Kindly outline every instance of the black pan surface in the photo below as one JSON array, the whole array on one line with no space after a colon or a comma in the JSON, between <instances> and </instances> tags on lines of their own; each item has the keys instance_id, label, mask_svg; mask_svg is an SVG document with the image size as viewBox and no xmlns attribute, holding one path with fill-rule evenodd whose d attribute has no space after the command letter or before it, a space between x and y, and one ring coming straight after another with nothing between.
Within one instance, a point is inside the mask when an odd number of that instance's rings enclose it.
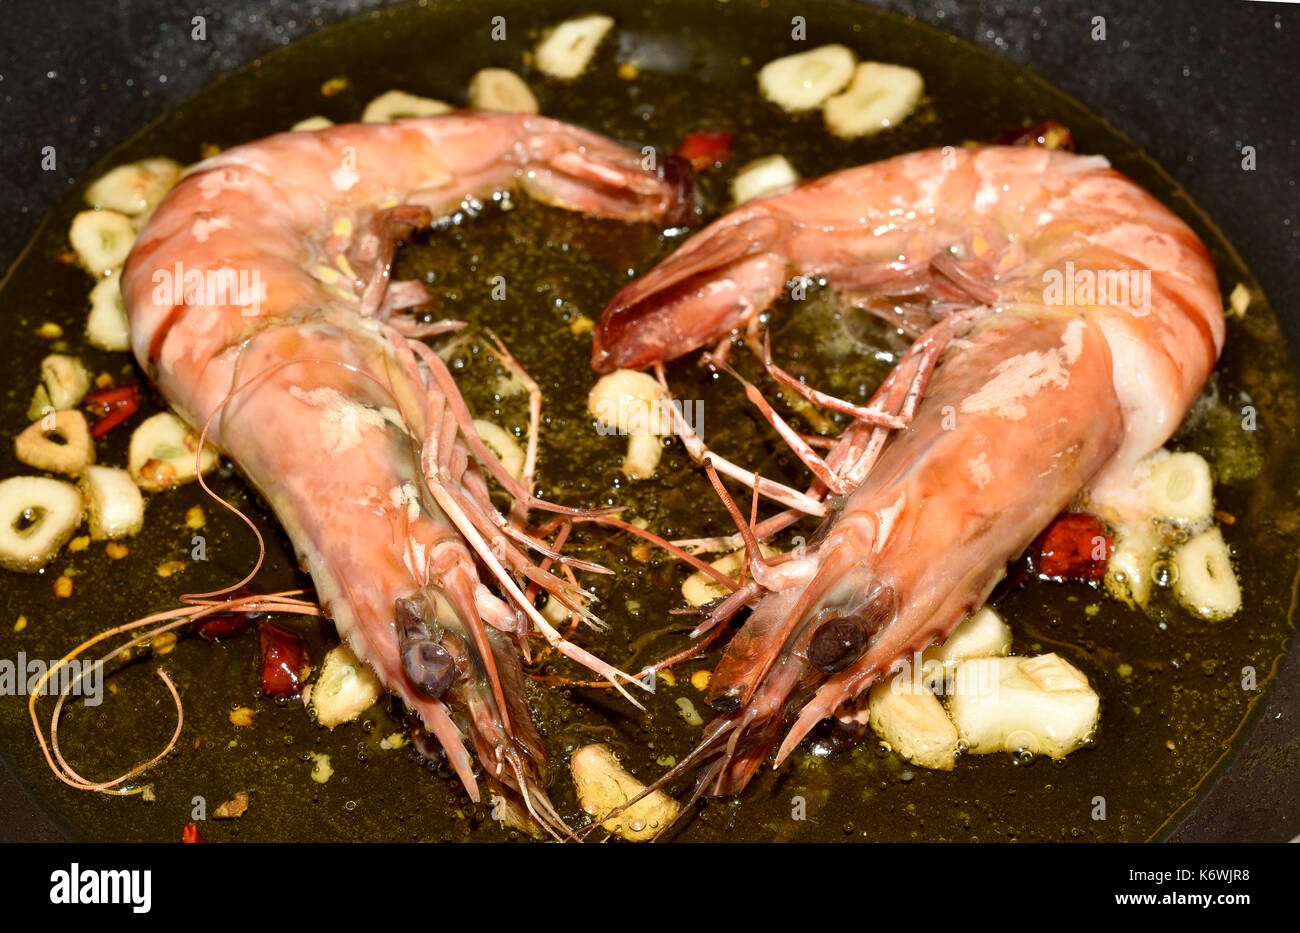
<instances>
[{"instance_id":1,"label":"black pan surface","mask_svg":"<svg viewBox=\"0 0 1300 933\"><path fill-rule=\"evenodd\" d=\"M1290 170L1295 163L1295 143L1280 112L1285 95L1263 93L1294 81L1286 67L1285 42L1300 24L1293 11L1245 3L1209 19L1209 5L1177 4L1141 18L1099 2L1086 12L1047 2L1031 8L925 3L893 6L1031 66L1108 116L1168 167L1241 249L1269 295L1290 295L1296 282L1288 259L1296 252L1295 196ZM146 3L84 17L49 16L47 7L20 11L32 21L7 33L8 37L60 34L56 45L33 44L5 51L5 162L18 168L4 180L0 198L27 221L0 230L0 253L8 264L55 196L105 150L99 142L116 143L181 96L260 50L350 12L344 4L295 17L262 3L244 12L237 4L209 17L207 45L195 45L180 12ZM1278 683L1250 738L1216 786L1175 832L1172 838L1290 838L1297 830L1297 816L1286 804L1296 800L1296 698L1287 685L1296 683L1294 655L1279 672ZM52 832L19 793L8 793L0 825L15 838L31 838ZM59 170L51 174L32 171L45 138L60 152ZM1242 172L1238 149L1252 144L1260 154L1256 172ZM1092 16L1106 17L1106 41L1091 40ZM1282 308L1283 323L1294 348L1300 329Z\"/></svg>"}]
</instances>

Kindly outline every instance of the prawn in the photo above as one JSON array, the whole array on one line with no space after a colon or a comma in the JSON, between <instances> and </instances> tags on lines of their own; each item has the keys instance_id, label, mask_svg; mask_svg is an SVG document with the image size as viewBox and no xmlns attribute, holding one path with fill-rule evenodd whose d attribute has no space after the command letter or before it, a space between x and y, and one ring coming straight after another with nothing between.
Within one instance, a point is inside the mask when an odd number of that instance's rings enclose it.
<instances>
[{"instance_id":1,"label":"prawn","mask_svg":"<svg viewBox=\"0 0 1300 933\"><path fill-rule=\"evenodd\" d=\"M784 487L715 456L684 422L677 429L732 514L745 547L748 582L714 606L696 636L753 608L728 645L709 684L707 698L718 712L695 751L662 780L699 768L696 793L735 794L769 759L778 767L817 723L831 717L863 723L862 694L914 653L943 638L987 598L1007 566L1059 512L1077 501L1113 521L1134 505L1133 466L1171 437L1208 377L1223 347L1224 321L1215 271L1205 246L1181 219L1101 158L1039 148L990 146L922 151L824 176L785 193L747 203L708 226L610 301L595 329L592 362L597 371L654 366L665 386L664 362L743 330L755 337L760 317L797 273L829 282L843 299L878 313L916 339L865 406L833 398L778 369L764 344L764 366L784 386L854 419L823 455L784 422L749 384L746 390L815 476L807 491ZM805 548L765 560L757 541L811 514L823 520ZM725 474L787 508L756 526L743 516L721 482ZM1098 288L1098 284L1136 284L1136 290Z\"/></svg>"},{"instance_id":2,"label":"prawn","mask_svg":"<svg viewBox=\"0 0 1300 933\"><path fill-rule=\"evenodd\" d=\"M548 593L577 618L599 624L571 570L602 568L563 557L524 527L518 511L536 507L573 516L586 514L540 501L531 494L540 393L530 379L532 427L523 477L514 478L482 442L445 363L418 338L453 329L455 322L423 323L408 312L429 298L421 283L391 280L395 243L410 231L475 213L516 188L550 205L599 216L674 225L693 211L689 176L667 157L649 171L640 153L573 126L533 115L466 111L431 117L285 133L227 150L195 166L164 199L143 228L124 268L122 285L135 357L176 412L228 455L274 510L314 586L318 603L344 640L436 739L473 801L480 800L473 756L491 788L507 793L516 823L568 834L543 787L546 750L524 700L522 662L533 634L627 693L623 685L635 680L562 637L533 605L530 590ZM490 501L488 477L498 480L517 503L509 520ZM193 284L218 277L233 285L237 271L239 286L216 296Z\"/></svg>"}]
</instances>

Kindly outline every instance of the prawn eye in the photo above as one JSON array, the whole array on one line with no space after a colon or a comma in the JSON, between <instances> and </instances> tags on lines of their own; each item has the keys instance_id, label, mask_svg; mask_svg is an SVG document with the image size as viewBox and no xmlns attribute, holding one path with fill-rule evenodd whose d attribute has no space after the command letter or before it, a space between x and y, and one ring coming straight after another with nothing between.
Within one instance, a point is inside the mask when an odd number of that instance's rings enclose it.
<instances>
[{"instance_id":1,"label":"prawn eye","mask_svg":"<svg viewBox=\"0 0 1300 933\"><path fill-rule=\"evenodd\" d=\"M711 707L721 713L729 713L734 712L742 706L742 689L736 688L709 698L708 702Z\"/></svg>"},{"instance_id":2,"label":"prawn eye","mask_svg":"<svg viewBox=\"0 0 1300 933\"><path fill-rule=\"evenodd\" d=\"M407 676L422 693L434 699L442 698L454 681L456 670L454 659L448 651L436 642L422 637L405 640L401 652L403 667Z\"/></svg>"},{"instance_id":3,"label":"prawn eye","mask_svg":"<svg viewBox=\"0 0 1300 933\"><path fill-rule=\"evenodd\" d=\"M453 684L457 671L454 657L430 632L430 609L427 599L408 597L398 599L395 605L400 655L404 671L412 684L424 694L435 699L441 698Z\"/></svg>"},{"instance_id":4,"label":"prawn eye","mask_svg":"<svg viewBox=\"0 0 1300 933\"><path fill-rule=\"evenodd\" d=\"M853 614L833 618L822 624L809 641L808 660L815 667L826 673L834 673L842 670L858 659L872 636L892 620L896 612L896 599L892 588L885 587L874 594L873 598Z\"/></svg>"},{"instance_id":5,"label":"prawn eye","mask_svg":"<svg viewBox=\"0 0 1300 933\"><path fill-rule=\"evenodd\" d=\"M812 637L808 650L808 658L811 664L825 673L839 672L858 658L867 642L868 634L864 628L855 618L842 616L824 623Z\"/></svg>"}]
</instances>

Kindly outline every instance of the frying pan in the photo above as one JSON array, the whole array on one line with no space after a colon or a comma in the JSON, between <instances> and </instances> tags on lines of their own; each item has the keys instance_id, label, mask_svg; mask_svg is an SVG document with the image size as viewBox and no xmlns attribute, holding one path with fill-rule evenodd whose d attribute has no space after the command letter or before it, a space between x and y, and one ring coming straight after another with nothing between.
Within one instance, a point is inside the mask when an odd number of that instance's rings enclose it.
<instances>
[{"instance_id":1,"label":"frying pan","mask_svg":"<svg viewBox=\"0 0 1300 933\"><path fill-rule=\"evenodd\" d=\"M1300 313L1290 313L1286 297L1296 293L1300 227L1293 167L1299 164L1290 103L1297 89L1293 62L1300 8L1280 3L1153 0L1138 6L1118 0L1096 0L1085 7L1062 0L999 4L961 0L876 0L876 5L928 22L1030 68L1108 118L1171 172L1236 245L1278 307L1293 359L1300 353ZM7 5L8 26L0 38L0 98L5 132L0 135L0 200L12 221L0 228L0 268L8 268L62 191L106 151L222 73L313 29L382 5L364 0L327 0L307 5L280 0L232 0L206 15L206 40L192 38L191 12L164 0L125 0L87 12L74 2L27 3ZM1188 841L1293 839L1300 830L1300 651L1293 642L1271 692L1248 728L1235 737L1199 800L1179 815L1170 839ZM0 840L56 840L63 836L9 774L0 768ZM1242 170L1242 146L1255 147L1255 171ZM41 168L45 146L54 146L56 170ZM1105 40L1094 39L1098 16L1104 19Z\"/></svg>"}]
</instances>

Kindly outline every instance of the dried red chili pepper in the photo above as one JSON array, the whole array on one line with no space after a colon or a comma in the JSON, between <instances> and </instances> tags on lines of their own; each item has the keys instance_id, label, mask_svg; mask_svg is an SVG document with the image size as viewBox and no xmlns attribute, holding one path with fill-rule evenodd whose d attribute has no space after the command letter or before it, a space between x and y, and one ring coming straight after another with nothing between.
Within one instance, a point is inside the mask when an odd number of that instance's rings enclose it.
<instances>
[{"instance_id":1,"label":"dried red chili pepper","mask_svg":"<svg viewBox=\"0 0 1300 933\"><path fill-rule=\"evenodd\" d=\"M87 394L82 402L93 413L101 417L91 428L90 435L98 439L122 423L139 410L140 398L138 387L133 382L120 385L107 387Z\"/></svg>"},{"instance_id":2,"label":"dried red chili pepper","mask_svg":"<svg viewBox=\"0 0 1300 933\"><path fill-rule=\"evenodd\" d=\"M260 687L264 694L279 698L295 698L300 695L301 676L304 669L306 656L306 644L303 638L296 633L272 623L262 622L258 625L261 648L261 664Z\"/></svg>"},{"instance_id":3,"label":"dried red chili pepper","mask_svg":"<svg viewBox=\"0 0 1300 933\"><path fill-rule=\"evenodd\" d=\"M263 616L264 612L253 612L238 610L232 610L227 612L218 612L200 619L196 624L196 631L201 637L213 641L217 641L234 636L243 630L250 622ZM226 598L231 601L254 595L252 591L243 586L229 593Z\"/></svg>"},{"instance_id":4,"label":"dried red chili pepper","mask_svg":"<svg viewBox=\"0 0 1300 933\"><path fill-rule=\"evenodd\" d=\"M182 833L182 843L205 843L206 841L199 832L197 825L193 822L189 822L184 827Z\"/></svg>"},{"instance_id":5,"label":"dried red chili pepper","mask_svg":"<svg viewBox=\"0 0 1300 933\"><path fill-rule=\"evenodd\" d=\"M1099 582L1105 578L1108 560L1113 550L1113 540L1104 530L1101 521L1095 516L1084 513L1064 513L1055 520L1039 538L1033 562L1035 574L1042 579L1063 581Z\"/></svg>"},{"instance_id":6,"label":"dried red chili pepper","mask_svg":"<svg viewBox=\"0 0 1300 933\"><path fill-rule=\"evenodd\" d=\"M694 171L701 171L710 168L720 166L731 153L733 133L724 131L698 131L687 134L673 154L689 161Z\"/></svg>"},{"instance_id":7,"label":"dried red chili pepper","mask_svg":"<svg viewBox=\"0 0 1300 933\"><path fill-rule=\"evenodd\" d=\"M105 411L117 405L132 402L138 402L139 397L137 384L133 383L124 383L91 391L84 396L83 401L93 411L101 414Z\"/></svg>"}]
</instances>

